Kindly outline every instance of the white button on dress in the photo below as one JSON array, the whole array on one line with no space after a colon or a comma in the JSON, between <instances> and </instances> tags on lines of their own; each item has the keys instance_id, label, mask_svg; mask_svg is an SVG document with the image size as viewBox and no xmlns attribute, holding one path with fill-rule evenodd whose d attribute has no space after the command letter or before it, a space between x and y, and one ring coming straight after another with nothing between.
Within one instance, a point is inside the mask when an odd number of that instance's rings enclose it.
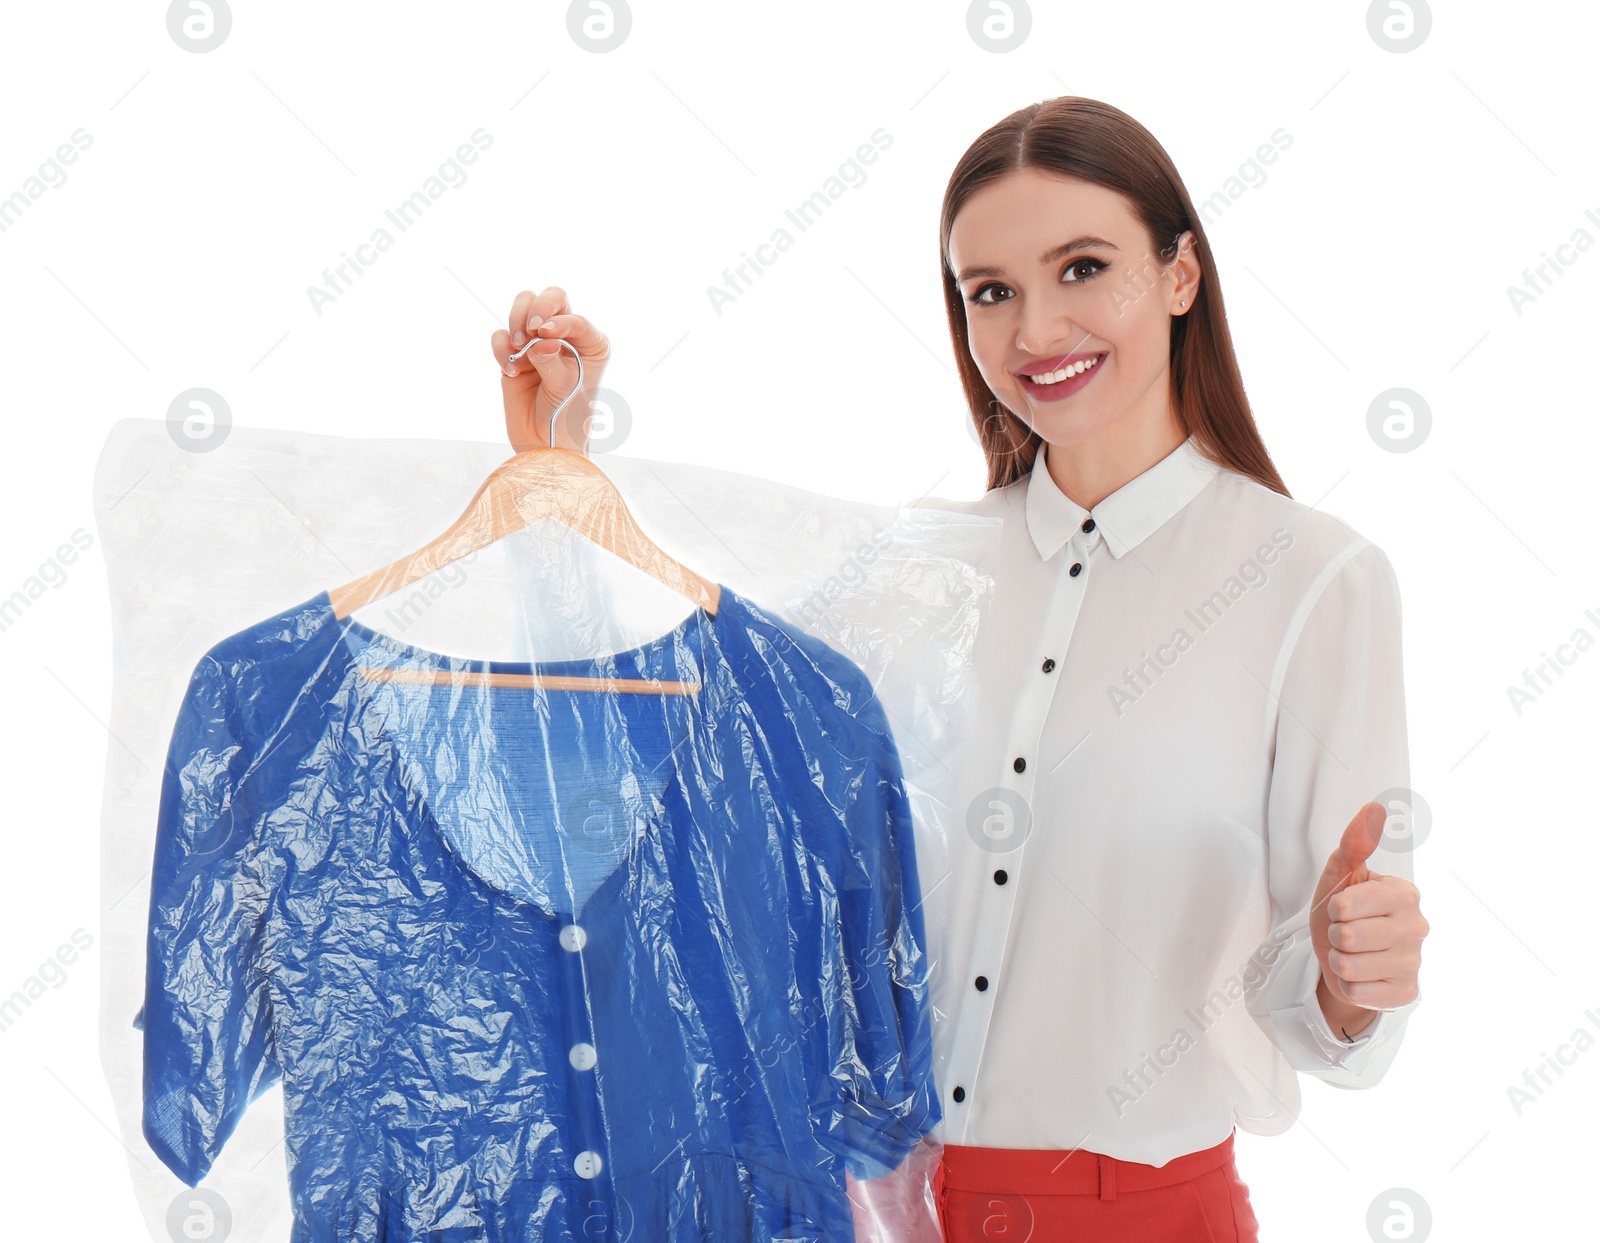
<instances>
[{"instance_id":1,"label":"white button on dress","mask_svg":"<svg viewBox=\"0 0 1600 1243\"><path fill-rule=\"evenodd\" d=\"M593 1045L586 1042L581 1042L573 1045L569 1052L569 1062L577 1070L586 1071L595 1067L597 1063L597 1052Z\"/></svg>"},{"instance_id":2,"label":"white button on dress","mask_svg":"<svg viewBox=\"0 0 1600 1243\"><path fill-rule=\"evenodd\" d=\"M574 1170L578 1177L586 1180L596 1178L601 1171L602 1165L602 1158L598 1153L588 1150L578 1153L574 1160Z\"/></svg>"},{"instance_id":3,"label":"white button on dress","mask_svg":"<svg viewBox=\"0 0 1600 1243\"><path fill-rule=\"evenodd\" d=\"M558 934L559 942L562 948L570 952L578 952L586 945L587 936L586 932L579 924L571 924L563 927Z\"/></svg>"},{"instance_id":4,"label":"white button on dress","mask_svg":"<svg viewBox=\"0 0 1600 1243\"><path fill-rule=\"evenodd\" d=\"M1309 938L1309 900L1325 861L1361 804L1385 795L1395 813L1409 783L1397 582L1383 551L1339 520L1208 461L1191 439L1088 511L1056 487L1043 449L1029 474L972 502L920 502L1003 520L994 591L974 656L977 711L947 849L948 874L923 876L934 985L936 1059L949 1144L1045 1149L1083 1148L1154 1166L1221 1142L1234 1126L1269 1135L1292 1126L1300 1106L1296 1070L1348 1088L1374 1084L1392 1061L1412 1005L1376 1017L1352 1044L1330 1030L1315 996L1319 972ZM1386 835L1372 870L1411 878L1410 841Z\"/></svg>"}]
</instances>

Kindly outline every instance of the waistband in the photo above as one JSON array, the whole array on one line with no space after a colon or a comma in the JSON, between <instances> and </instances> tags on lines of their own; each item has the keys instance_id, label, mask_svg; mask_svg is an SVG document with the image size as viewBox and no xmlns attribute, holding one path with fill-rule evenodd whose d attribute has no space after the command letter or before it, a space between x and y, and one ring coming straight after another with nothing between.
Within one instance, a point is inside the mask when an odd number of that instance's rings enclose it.
<instances>
[{"instance_id":1,"label":"waistband","mask_svg":"<svg viewBox=\"0 0 1600 1243\"><path fill-rule=\"evenodd\" d=\"M1184 1183L1227 1164L1233 1159L1233 1132L1220 1143L1205 1150L1182 1155L1160 1166L1125 1161L1087 1150L1043 1150L988 1148L945 1144L937 1180L946 1191L1031 1195L1096 1195L1105 1200L1115 1199L1118 1191L1131 1192Z\"/></svg>"}]
</instances>

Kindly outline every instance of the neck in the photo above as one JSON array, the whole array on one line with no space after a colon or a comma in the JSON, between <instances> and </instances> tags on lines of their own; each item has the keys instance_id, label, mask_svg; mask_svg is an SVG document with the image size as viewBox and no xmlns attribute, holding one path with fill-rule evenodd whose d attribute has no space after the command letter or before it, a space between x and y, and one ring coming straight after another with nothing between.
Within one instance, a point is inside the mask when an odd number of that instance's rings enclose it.
<instances>
[{"instance_id":1,"label":"neck","mask_svg":"<svg viewBox=\"0 0 1600 1243\"><path fill-rule=\"evenodd\" d=\"M1140 420L1121 418L1090 439L1069 443L1042 445L1040 451L1046 453L1046 469L1061 492L1084 509L1090 509L1177 449L1187 437L1169 408L1164 419Z\"/></svg>"}]
</instances>

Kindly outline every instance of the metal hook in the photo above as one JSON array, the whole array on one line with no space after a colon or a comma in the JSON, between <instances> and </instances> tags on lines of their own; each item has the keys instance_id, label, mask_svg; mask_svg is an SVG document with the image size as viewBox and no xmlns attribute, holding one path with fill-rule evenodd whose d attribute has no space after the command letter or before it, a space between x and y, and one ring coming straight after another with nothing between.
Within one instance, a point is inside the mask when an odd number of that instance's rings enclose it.
<instances>
[{"instance_id":1,"label":"metal hook","mask_svg":"<svg viewBox=\"0 0 1600 1243\"><path fill-rule=\"evenodd\" d=\"M573 353L578 369L577 382L573 390L566 395L552 413L547 434L547 447L554 448L554 430L557 416L581 389L583 374L581 358L575 348L563 338L540 338L534 337L517 351L509 356L509 361L513 362L520 361L534 343L543 340L553 340Z\"/></svg>"}]
</instances>

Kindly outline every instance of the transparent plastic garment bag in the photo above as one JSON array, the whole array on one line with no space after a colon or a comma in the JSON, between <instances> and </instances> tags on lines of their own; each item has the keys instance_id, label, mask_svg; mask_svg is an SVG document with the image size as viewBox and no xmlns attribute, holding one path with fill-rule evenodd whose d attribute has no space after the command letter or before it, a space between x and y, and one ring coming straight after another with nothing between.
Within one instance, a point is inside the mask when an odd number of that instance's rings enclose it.
<instances>
[{"instance_id":1,"label":"transparent plastic garment bag","mask_svg":"<svg viewBox=\"0 0 1600 1243\"><path fill-rule=\"evenodd\" d=\"M236 428L217 449L191 453L158 422L125 420L110 433L95 484L111 583L117 659L106 790L104 893L133 895L109 906L102 1048L151 1236L314 1240L937 1239L932 1188L941 1118L931 1059L927 896L942 876L956 756L966 735L972 645L992 587L986 572L999 524L949 512L862 506L723 471L607 456L604 468L653 542L717 589L696 603L555 521L514 533L347 614L336 606L337 587L430 541L453 520L506 449L459 442L367 441Z\"/></svg>"}]
</instances>

